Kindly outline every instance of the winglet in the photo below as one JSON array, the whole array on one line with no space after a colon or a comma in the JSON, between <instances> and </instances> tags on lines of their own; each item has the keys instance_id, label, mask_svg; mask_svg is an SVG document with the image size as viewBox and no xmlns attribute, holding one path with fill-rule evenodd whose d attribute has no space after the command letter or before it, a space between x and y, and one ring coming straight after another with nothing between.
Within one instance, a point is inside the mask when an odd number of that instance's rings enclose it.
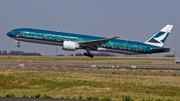
<instances>
[{"instance_id":1,"label":"winglet","mask_svg":"<svg viewBox=\"0 0 180 101\"><path fill-rule=\"evenodd\" d=\"M110 38L107 38L110 40L118 38L121 38L119 37L114 37Z\"/></svg>"},{"instance_id":2,"label":"winglet","mask_svg":"<svg viewBox=\"0 0 180 101\"><path fill-rule=\"evenodd\" d=\"M115 36L117 37L113 37L116 38L121 38L119 37Z\"/></svg>"},{"instance_id":3,"label":"winglet","mask_svg":"<svg viewBox=\"0 0 180 101\"><path fill-rule=\"evenodd\" d=\"M162 47L165 41L173 27L174 26L169 24L167 25L163 28L157 33L145 42L147 44L153 45L156 46Z\"/></svg>"}]
</instances>

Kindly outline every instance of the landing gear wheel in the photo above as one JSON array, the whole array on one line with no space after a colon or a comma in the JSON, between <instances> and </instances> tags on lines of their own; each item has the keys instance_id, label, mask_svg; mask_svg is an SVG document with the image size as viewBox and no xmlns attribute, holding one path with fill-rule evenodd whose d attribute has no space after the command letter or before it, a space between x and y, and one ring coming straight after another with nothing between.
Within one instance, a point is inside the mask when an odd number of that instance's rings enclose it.
<instances>
[{"instance_id":1,"label":"landing gear wheel","mask_svg":"<svg viewBox=\"0 0 180 101\"><path fill-rule=\"evenodd\" d=\"M19 49L20 45L20 41L16 41L18 45L17 46Z\"/></svg>"},{"instance_id":2,"label":"landing gear wheel","mask_svg":"<svg viewBox=\"0 0 180 101\"><path fill-rule=\"evenodd\" d=\"M85 56L92 58L95 56L92 54L84 53L84 57Z\"/></svg>"},{"instance_id":3,"label":"landing gear wheel","mask_svg":"<svg viewBox=\"0 0 180 101\"><path fill-rule=\"evenodd\" d=\"M86 53L84 53L84 56L88 56L88 54Z\"/></svg>"},{"instance_id":4,"label":"landing gear wheel","mask_svg":"<svg viewBox=\"0 0 180 101\"><path fill-rule=\"evenodd\" d=\"M95 56L92 54L90 54L89 57L92 58Z\"/></svg>"}]
</instances>

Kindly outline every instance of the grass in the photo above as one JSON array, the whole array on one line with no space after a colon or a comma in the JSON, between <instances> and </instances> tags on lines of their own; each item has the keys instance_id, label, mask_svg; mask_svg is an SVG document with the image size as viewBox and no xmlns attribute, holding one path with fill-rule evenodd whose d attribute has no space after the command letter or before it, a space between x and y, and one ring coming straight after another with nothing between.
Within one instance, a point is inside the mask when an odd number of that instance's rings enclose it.
<instances>
[{"instance_id":1,"label":"grass","mask_svg":"<svg viewBox=\"0 0 180 101\"><path fill-rule=\"evenodd\" d=\"M122 56L106 57L100 57L98 56L92 59L93 58L89 58L84 56L75 56L77 57L73 56L12 56L11 58L7 58L7 56L0 56L0 62L43 62L47 61L52 62L98 62L115 63L139 63L143 64L156 63L174 63L174 58L166 57L128 57Z\"/></svg>"},{"instance_id":2,"label":"grass","mask_svg":"<svg viewBox=\"0 0 180 101\"><path fill-rule=\"evenodd\" d=\"M126 75L119 74L113 75L115 74L107 74L85 73L70 72L36 71L24 71L14 70L16 71L10 70L0 70L0 97L13 97L36 98L47 98L70 99L78 99L101 100L110 100L133 101L142 101L174 101L180 98L180 76L158 76L138 75L134 75L130 74Z\"/></svg>"}]
</instances>

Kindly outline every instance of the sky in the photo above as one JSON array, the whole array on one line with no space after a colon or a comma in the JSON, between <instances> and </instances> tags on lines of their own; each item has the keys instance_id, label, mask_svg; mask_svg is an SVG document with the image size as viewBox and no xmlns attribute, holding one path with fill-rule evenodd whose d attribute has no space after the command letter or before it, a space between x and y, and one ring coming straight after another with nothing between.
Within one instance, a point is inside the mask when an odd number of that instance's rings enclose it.
<instances>
[{"instance_id":1,"label":"sky","mask_svg":"<svg viewBox=\"0 0 180 101\"><path fill-rule=\"evenodd\" d=\"M173 24L174 26L171 32L164 45L164 47L170 47L173 49L171 53L180 51L179 42L180 44L180 15L179 8L180 0L0 0L0 50L5 50L9 51L14 50L28 52L37 52L43 55L56 55L56 48L58 48L58 54L67 54L85 52L78 50L74 52L69 52L62 50L60 46L54 46L38 44L31 43L21 42L21 47L17 49L17 43L12 39L7 36L6 33L11 30L17 28L33 28L50 30L76 33L90 35L109 37L119 36L122 39L126 39L144 42L161 29L168 24Z\"/></svg>"}]
</instances>

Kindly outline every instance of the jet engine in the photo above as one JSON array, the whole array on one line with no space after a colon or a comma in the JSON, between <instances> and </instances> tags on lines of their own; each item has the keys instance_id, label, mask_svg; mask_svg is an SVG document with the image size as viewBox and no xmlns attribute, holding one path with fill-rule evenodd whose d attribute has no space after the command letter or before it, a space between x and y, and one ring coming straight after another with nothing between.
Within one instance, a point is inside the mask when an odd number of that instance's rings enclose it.
<instances>
[{"instance_id":1,"label":"jet engine","mask_svg":"<svg viewBox=\"0 0 180 101\"><path fill-rule=\"evenodd\" d=\"M63 44L63 50L74 51L75 51L75 48L76 50L79 46L79 44L75 42L69 41L64 41Z\"/></svg>"}]
</instances>

